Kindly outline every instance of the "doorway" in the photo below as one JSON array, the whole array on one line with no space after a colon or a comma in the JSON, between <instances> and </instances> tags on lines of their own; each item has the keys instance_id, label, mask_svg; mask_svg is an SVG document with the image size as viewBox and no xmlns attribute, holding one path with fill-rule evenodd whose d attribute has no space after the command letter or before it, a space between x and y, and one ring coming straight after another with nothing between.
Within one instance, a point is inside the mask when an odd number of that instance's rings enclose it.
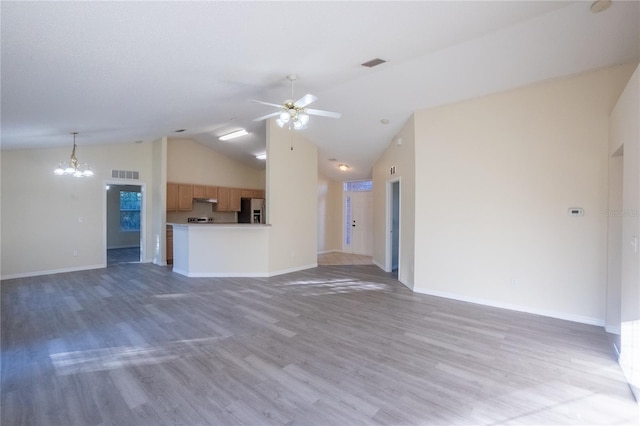
<instances>
[{"instance_id":1,"label":"doorway","mask_svg":"<svg viewBox=\"0 0 640 426\"><path fill-rule=\"evenodd\" d=\"M372 228L373 226L373 206L372 181L344 182L344 229L343 252L366 256L372 256L373 236Z\"/></svg>"},{"instance_id":2,"label":"doorway","mask_svg":"<svg viewBox=\"0 0 640 426\"><path fill-rule=\"evenodd\" d=\"M106 248L106 266L108 267L131 263L139 263L142 259L142 238L144 226L143 204L143 190L141 185L117 184L105 184L106 214L106 230L105 234Z\"/></svg>"},{"instance_id":3,"label":"doorway","mask_svg":"<svg viewBox=\"0 0 640 426\"><path fill-rule=\"evenodd\" d=\"M386 272L393 272L398 276L400 261L400 231L401 227L400 218L400 178L387 182L386 196L387 204L386 245L385 268Z\"/></svg>"}]
</instances>

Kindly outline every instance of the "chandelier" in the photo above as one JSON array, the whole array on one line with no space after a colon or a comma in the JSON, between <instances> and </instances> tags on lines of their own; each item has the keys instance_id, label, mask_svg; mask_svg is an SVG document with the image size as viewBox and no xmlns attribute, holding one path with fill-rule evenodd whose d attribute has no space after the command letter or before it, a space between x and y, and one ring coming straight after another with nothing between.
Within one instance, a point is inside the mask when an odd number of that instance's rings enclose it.
<instances>
[{"instance_id":1,"label":"chandelier","mask_svg":"<svg viewBox=\"0 0 640 426\"><path fill-rule=\"evenodd\" d=\"M76 153L77 146L76 143L76 138L77 132L73 132L73 147L70 159L68 162L63 162L59 163L58 167L54 171L54 175L71 175L75 177L89 177L94 175L93 171L89 167L86 162L81 166L77 160Z\"/></svg>"}]
</instances>

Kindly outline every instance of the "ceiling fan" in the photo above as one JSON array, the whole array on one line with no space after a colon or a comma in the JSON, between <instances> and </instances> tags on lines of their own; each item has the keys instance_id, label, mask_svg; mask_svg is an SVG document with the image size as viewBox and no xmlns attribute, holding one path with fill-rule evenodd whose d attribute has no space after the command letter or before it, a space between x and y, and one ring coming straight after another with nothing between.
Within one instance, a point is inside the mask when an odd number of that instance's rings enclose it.
<instances>
[{"instance_id":1,"label":"ceiling fan","mask_svg":"<svg viewBox=\"0 0 640 426\"><path fill-rule=\"evenodd\" d=\"M294 82L297 78L295 74L291 74L286 77L291 83L291 90L292 92L291 99L285 100L283 104L278 104L266 102L258 100L251 100L249 101L279 108L279 111L275 112L257 118L252 121L259 121L278 116L276 123L281 127L287 126L291 129L299 130L305 128L309 120L309 115L313 115L334 118L340 118L342 114L334 112L308 108L305 107L319 98L311 94L307 94L301 98L294 102L293 100Z\"/></svg>"}]
</instances>

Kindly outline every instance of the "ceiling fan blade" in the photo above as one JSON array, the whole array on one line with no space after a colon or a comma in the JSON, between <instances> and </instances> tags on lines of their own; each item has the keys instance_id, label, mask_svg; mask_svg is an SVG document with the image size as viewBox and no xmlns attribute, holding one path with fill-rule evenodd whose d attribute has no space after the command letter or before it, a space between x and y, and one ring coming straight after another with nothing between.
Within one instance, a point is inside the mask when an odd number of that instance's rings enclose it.
<instances>
[{"instance_id":1,"label":"ceiling fan blade","mask_svg":"<svg viewBox=\"0 0 640 426\"><path fill-rule=\"evenodd\" d=\"M257 118L253 119L253 121L260 121L276 116L280 114L279 110L278 112L271 113Z\"/></svg>"},{"instance_id":2,"label":"ceiling fan blade","mask_svg":"<svg viewBox=\"0 0 640 426\"><path fill-rule=\"evenodd\" d=\"M249 101L261 104L275 107L280 108L284 107L281 104L277 104L266 102L263 101L250 99Z\"/></svg>"},{"instance_id":3,"label":"ceiling fan blade","mask_svg":"<svg viewBox=\"0 0 640 426\"><path fill-rule=\"evenodd\" d=\"M311 115L322 116L332 118L341 118L342 114L340 113L321 110L313 109L305 109L306 112Z\"/></svg>"},{"instance_id":4,"label":"ceiling fan blade","mask_svg":"<svg viewBox=\"0 0 640 426\"><path fill-rule=\"evenodd\" d=\"M304 108L305 106L310 104L318 99L317 97L311 94L307 94L301 98L293 104L299 108Z\"/></svg>"}]
</instances>

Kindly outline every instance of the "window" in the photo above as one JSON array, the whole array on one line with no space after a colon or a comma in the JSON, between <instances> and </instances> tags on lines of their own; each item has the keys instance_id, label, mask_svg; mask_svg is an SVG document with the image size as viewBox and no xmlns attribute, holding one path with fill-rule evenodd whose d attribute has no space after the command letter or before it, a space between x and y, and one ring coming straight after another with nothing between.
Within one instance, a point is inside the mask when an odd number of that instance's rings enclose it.
<instances>
[{"instance_id":1,"label":"window","mask_svg":"<svg viewBox=\"0 0 640 426\"><path fill-rule=\"evenodd\" d=\"M120 231L125 232L140 231L140 216L142 195L141 192L125 191L120 191Z\"/></svg>"},{"instance_id":2,"label":"window","mask_svg":"<svg viewBox=\"0 0 640 426\"><path fill-rule=\"evenodd\" d=\"M372 180L364 180L360 181L352 181L344 182L344 192L359 192L372 191Z\"/></svg>"}]
</instances>

